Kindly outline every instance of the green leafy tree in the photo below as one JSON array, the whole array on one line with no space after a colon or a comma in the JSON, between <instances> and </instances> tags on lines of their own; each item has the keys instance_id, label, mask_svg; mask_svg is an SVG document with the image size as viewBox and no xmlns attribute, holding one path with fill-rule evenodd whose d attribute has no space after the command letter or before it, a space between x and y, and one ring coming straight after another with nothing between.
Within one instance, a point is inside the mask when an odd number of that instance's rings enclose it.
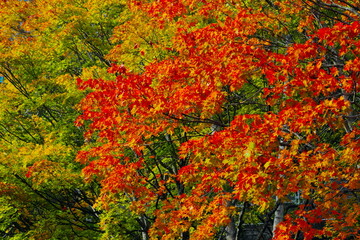
<instances>
[{"instance_id":1,"label":"green leafy tree","mask_svg":"<svg viewBox=\"0 0 360 240\"><path fill-rule=\"evenodd\" d=\"M95 239L102 232L99 228L99 212L92 207L98 192L96 184L85 184L80 173L82 167L74 161L75 155L84 142L83 129L72 124L79 113L75 107L84 94L76 89L76 78L80 76L87 77L101 77L109 65L109 61L103 57L113 45L109 40L112 31L124 6L120 3L109 1L98 2L92 1L75 2L71 1L1 1L1 25L0 74L4 79L0 86L0 152L0 182L5 186L1 194L1 212L0 231L3 238L34 239Z\"/></svg>"}]
</instances>

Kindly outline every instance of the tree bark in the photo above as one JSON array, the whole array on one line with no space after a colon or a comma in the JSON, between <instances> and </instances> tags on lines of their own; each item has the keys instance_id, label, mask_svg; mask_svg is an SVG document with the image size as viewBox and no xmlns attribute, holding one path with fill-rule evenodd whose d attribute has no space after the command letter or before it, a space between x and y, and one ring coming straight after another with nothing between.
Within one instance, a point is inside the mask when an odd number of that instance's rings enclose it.
<instances>
[{"instance_id":1,"label":"tree bark","mask_svg":"<svg viewBox=\"0 0 360 240\"><path fill-rule=\"evenodd\" d=\"M278 198L277 200L278 206L274 214L273 231L272 229L273 239L275 236L275 232L278 225L280 223L284 220L284 212L285 214L284 208L284 204L278 201Z\"/></svg>"}]
</instances>

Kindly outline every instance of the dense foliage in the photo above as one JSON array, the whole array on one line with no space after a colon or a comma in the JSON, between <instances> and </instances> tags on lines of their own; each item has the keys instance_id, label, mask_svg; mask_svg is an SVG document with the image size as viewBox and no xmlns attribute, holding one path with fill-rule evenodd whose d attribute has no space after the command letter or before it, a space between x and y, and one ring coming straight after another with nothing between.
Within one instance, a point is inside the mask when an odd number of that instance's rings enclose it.
<instances>
[{"instance_id":1,"label":"dense foliage","mask_svg":"<svg viewBox=\"0 0 360 240\"><path fill-rule=\"evenodd\" d=\"M360 237L360 162L360 97L358 93L360 77L360 1L246 0L166 0L150 1L140 0L28 1L10 0L1 2L0 74L5 79L1 82L0 131L0 235L6 239L176 239L356 239Z\"/></svg>"}]
</instances>

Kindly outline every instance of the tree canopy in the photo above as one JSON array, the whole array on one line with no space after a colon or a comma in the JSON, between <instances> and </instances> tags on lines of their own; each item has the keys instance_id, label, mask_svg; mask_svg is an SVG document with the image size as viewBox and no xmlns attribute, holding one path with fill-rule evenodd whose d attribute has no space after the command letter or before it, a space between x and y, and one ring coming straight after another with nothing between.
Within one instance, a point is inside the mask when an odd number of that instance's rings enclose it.
<instances>
[{"instance_id":1,"label":"tree canopy","mask_svg":"<svg viewBox=\"0 0 360 240\"><path fill-rule=\"evenodd\" d=\"M50 2L38 0L26 1L10 0L1 2L0 47L1 102L0 111L0 234L6 239L227 239L356 239L360 237L360 140L360 97L358 93L360 77L360 1L320 0L238 0L176 0L78 1L56 0Z\"/></svg>"}]
</instances>

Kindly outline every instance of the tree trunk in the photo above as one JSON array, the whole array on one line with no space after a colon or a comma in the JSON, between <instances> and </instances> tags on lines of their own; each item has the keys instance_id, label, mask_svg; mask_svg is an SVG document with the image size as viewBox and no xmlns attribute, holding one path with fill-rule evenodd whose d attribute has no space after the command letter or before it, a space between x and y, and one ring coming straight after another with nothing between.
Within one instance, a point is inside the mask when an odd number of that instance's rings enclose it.
<instances>
[{"instance_id":1,"label":"tree trunk","mask_svg":"<svg viewBox=\"0 0 360 240\"><path fill-rule=\"evenodd\" d=\"M236 240L236 227L234 221L233 217L230 222L225 229L226 235L225 239L228 240Z\"/></svg>"},{"instance_id":2,"label":"tree trunk","mask_svg":"<svg viewBox=\"0 0 360 240\"><path fill-rule=\"evenodd\" d=\"M274 214L273 231L272 230L273 238L275 237L275 232L278 225L278 224L284 220L284 204L280 202L279 201L278 206ZM278 203L278 198L277 201Z\"/></svg>"}]
</instances>

